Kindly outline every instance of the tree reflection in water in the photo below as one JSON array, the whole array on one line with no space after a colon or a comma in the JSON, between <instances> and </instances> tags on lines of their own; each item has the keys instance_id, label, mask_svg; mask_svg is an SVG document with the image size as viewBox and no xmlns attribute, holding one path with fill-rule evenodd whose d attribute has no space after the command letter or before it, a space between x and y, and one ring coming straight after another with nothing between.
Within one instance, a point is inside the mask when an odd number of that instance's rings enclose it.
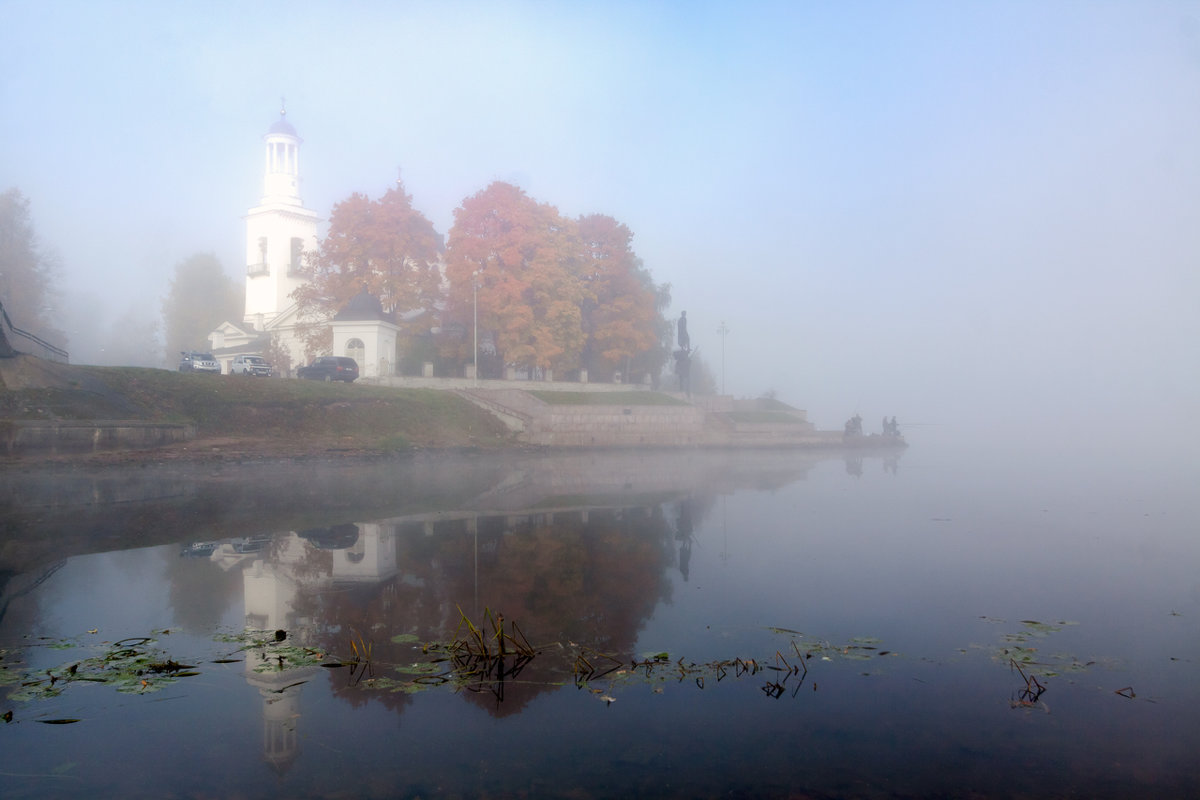
<instances>
[{"instance_id":1,"label":"tree reflection in water","mask_svg":"<svg viewBox=\"0 0 1200 800\"><path fill-rule=\"evenodd\" d=\"M519 622L520 630L536 648L577 641L606 652L628 653L656 605L671 598L667 569L673 564L677 525L662 504L643 507L590 509L500 516L462 516L446 519L395 520L358 524L358 535L351 544L342 525L342 537L286 534L247 568L247 622L253 628L287 627L295 640L325 653L349 653L353 631L370 643L372 658L380 665L412 660L412 636L423 642L446 642L454 636L465 614L477 619L489 610ZM463 696L499 716L518 713L532 698L551 689L563 677L557 661L535 658L505 691L503 704L489 693L463 692ZM284 618L255 611L255 597L278 599L282 585L295 585ZM402 691L375 695L379 702L400 711L412 697ZM365 701L363 691L342 681L334 691L354 705ZM270 573L277 586L269 592L251 585Z\"/></svg>"}]
</instances>

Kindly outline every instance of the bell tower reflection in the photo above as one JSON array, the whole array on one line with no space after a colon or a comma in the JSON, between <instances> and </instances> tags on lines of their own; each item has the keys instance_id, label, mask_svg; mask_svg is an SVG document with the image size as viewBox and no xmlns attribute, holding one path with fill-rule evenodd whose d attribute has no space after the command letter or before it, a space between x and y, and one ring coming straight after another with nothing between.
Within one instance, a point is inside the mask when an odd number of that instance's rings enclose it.
<instances>
[{"instance_id":1,"label":"bell tower reflection","mask_svg":"<svg viewBox=\"0 0 1200 800\"><path fill-rule=\"evenodd\" d=\"M250 561L243 569L245 624L247 631L264 632L286 644L302 647L314 645L314 618L298 611L303 597L340 584L358 585L383 583L395 576L397 569L395 524L379 522L356 524L351 523L271 537L256 550L239 553L237 544L225 548L213 558L229 569L234 563ZM321 671L317 666L282 668L283 661L273 663L269 645L246 650L245 680L257 689L262 699L264 760L278 773L286 772L297 757L302 685Z\"/></svg>"},{"instance_id":2,"label":"bell tower reflection","mask_svg":"<svg viewBox=\"0 0 1200 800\"><path fill-rule=\"evenodd\" d=\"M297 566L305 560L308 545L304 539L291 533L273 540L268 557L254 558L243 572L246 629L256 631L281 631L285 637L290 634L298 645L303 641L305 632L295 617L294 610L300 583L297 577ZM309 680L318 668L272 669L266 647L246 650L245 677L248 683L258 689L262 702L263 726L263 758L279 774L286 772L298 755L298 724L300 717L300 682Z\"/></svg>"}]
</instances>

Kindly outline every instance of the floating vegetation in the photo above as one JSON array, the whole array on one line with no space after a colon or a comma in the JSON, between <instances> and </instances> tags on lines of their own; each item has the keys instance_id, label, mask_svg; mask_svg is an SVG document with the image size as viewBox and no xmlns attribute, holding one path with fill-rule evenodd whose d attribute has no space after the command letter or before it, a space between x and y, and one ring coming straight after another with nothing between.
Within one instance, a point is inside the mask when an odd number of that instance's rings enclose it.
<instances>
[{"instance_id":1,"label":"floating vegetation","mask_svg":"<svg viewBox=\"0 0 1200 800\"><path fill-rule=\"evenodd\" d=\"M213 639L236 646L202 661L207 664L243 663L255 673L279 673L306 668L345 669L345 686L363 691L416 693L434 689L491 694L499 704L513 683L534 683L544 686L574 686L608 705L616 701L621 689L648 686L656 695L673 686L708 692L726 682L751 680L766 698L797 697L802 688L817 691L816 675L836 668L837 662L863 664L899 656L878 637L862 635L834 642L785 627L766 627L774 637L767 654L742 655L698 662L674 652L649 650L633 656L567 640L532 644L516 622L486 608L479 620L472 620L459 608L460 620L447 641L423 641L413 632L381 637L380 643L355 629L342 634L340 653L304 644L307 635L303 631L257 630L218 634ZM156 691L182 678L200 674L200 668L171 658L159 648L158 638L168 631L102 645L100 654L34 670L22 662L23 650L0 650L0 684L16 702L56 697L77 681L105 683L124 693L144 694ZM1023 620L986 650L1020 679L1009 702L1013 708L1046 710L1044 697L1054 676L1085 670L1098 662L1043 650L1046 640L1074 622ZM280 675L274 691L283 693L311 679L312 671ZM41 639L29 647L81 649L80 643ZM1133 700L1132 686L1115 692ZM1003 621L983 616L992 625ZM860 666L856 672L872 675Z\"/></svg>"},{"instance_id":2,"label":"floating vegetation","mask_svg":"<svg viewBox=\"0 0 1200 800\"><path fill-rule=\"evenodd\" d=\"M407 643L411 644L420 642L420 638L414 634L401 634L392 637L390 641L397 644L403 644Z\"/></svg>"},{"instance_id":3,"label":"floating vegetation","mask_svg":"<svg viewBox=\"0 0 1200 800\"><path fill-rule=\"evenodd\" d=\"M1064 621L1046 623L1034 620L1021 620L1022 630L1001 634L1002 644L993 653L994 660L1013 665L1019 665L1023 675L1031 675L1041 679L1054 677L1064 672L1080 672L1095 664L1094 660L1082 661L1074 655L1065 653L1045 653L1040 650L1040 641L1068 626L1073 626L1079 623Z\"/></svg>"},{"instance_id":4,"label":"floating vegetation","mask_svg":"<svg viewBox=\"0 0 1200 800\"><path fill-rule=\"evenodd\" d=\"M148 637L135 637L111 643L102 654L66 663L57 667L20 674L18 680L12 680L12 675L6 675L4 684L18 687L7 696L10 701L18 702L55 697L61 694L71 685L79 682L100 683L112 686L120 693L141 694L155 692L183 677L198 675L195 665L183 664L170 658L156 647L157 641ZM52 649L69 649L52 645Z\"/></svg>"},{"instance_id":5,"label":"floating vegetation","mask_svg":"<svg viewBox=\"0 0 1200 800\"><path fill-rule=\"evenodd\" d=\"M1010 659L1010 666L1017 671L1025 682L1025 686L1020 691L1015 699L1010 702L1012 708L1031 708L1039 701L1042 695L1046 690L1045 686L1039 682L1036 675L1026 675L1015 659Z\"/></svg>"},{"instance_id":6,"label":"floating vegetation","mask_svg":"<svg viewBox=\"0 0 1200 800\"><path fill-rule=\"evenodd\" d=\"M413 682L428 685L452 684L467 691L492 693L498 702L503 702L506 683L514 681L539 653L528 641L514 620L506 626L503 614L495 614L485 608L481 625L477 627L459 607L460 622L451 641L446 644L429 644L422 648L424 652L434 654L436 663L444 663L435 658L440 653L446 654L445 669L434 674L419 676Z\"/></svg>"},{"instance_id":7,"label":"floating vegetation","mask_svg":"<svg viewBox=\"0 0 1200 800\"><path fill-rule=\"evenodd\" d=\"M1081 673L1098 664L1112 666L1112 660L1090 659L1084 660L1071 653L1043 651L1042 646L1045 639L1067 627L1079 624L1071 621L1058 621L1050 623L1028 619L1020 621L1021 629L1001 634L1001 645L990 648L993 660L1004 663L1021 678L1022 685L1009 700L1010 707L1023 709L1040 708L1048 713L1043 697L1048 688L1048 680L1064 674ZM1132 697L1132 689L1128 687L1115 692L1125 697ZM1003 623L1003 620L987 617L980 617L990 623Z\"/></svg>"}]
</instances>

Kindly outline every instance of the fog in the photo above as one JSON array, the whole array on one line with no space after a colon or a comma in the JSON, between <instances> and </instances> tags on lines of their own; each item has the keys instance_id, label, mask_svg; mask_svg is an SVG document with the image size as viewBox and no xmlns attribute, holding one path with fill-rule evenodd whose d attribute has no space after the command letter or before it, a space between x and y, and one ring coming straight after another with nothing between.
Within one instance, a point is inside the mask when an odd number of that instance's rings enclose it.
<instances>
[{"instance_id":1,"label":"fog","mask_svg":"<svg viewBox=\"0 0 1200 800\"><path fill-rule=\"evenodd\" d=\"M801 3L371 3L174 3L6 2L0 35L0 187L24 191L40 237L62 260L64 327L75 363L133 363L155 319L176 263L199 251L214 252L233 278L244 278L244 214L262 195L261 139L285 96L288 116L304 141L300 159L304 204L323 215L353 191L379 196L401 173L415 203L445 235L460 201L499 178L567 214L607 213L632 228L636 250L657 281L672 284L673 316L688 311L692 341L730 395L757 396L771 389L827 429L860 412L869 431L894 414L912 442L932 436L1012 442L1036 437L1123 444L1200 443L1190 418L1200 406L1200 223L1200 7L1195 2ZM121 331L140 341L122 348Z\"/></svg>"}]
</instances>

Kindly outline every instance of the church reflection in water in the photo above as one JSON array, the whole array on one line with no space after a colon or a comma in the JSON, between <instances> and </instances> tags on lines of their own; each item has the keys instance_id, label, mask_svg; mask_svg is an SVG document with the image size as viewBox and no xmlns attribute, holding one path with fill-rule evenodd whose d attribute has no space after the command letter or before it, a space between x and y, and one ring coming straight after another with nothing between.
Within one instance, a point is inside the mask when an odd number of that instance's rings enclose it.
<instances>
[{"instance_id":1,"label":"church reflection in water","mask_svg":"<svg viewBox=\"0 0 1200 800\"><path fill-rule=\"evenodd\" d=\"M695 519L708 509L691 497L627 508L583 507L491 515L468 512L436 512L223 542L214 548L209 559L223 570L242 570L246 630L279 633L289 644L331 654L349 654L352 641L369 642L377 675L411 655L412 637L425 643L453 638L464 614L478 622L488 610L520 623L521 631L535 646L582 640L608 652L629 652L657 603L670 599L672 565L686 572L686 547ZM245 677L262 698L264 758L278 771L286 770L297 756L304 685L322 673L338 673L315 666L259 670L267 657L265 647L246 652ZM502 702L490 693L462 692L460 696L499 717L518 713L538 694L555 690L558 676L534 659L520 681L508 687ZM415 700L413 694L381 691L370 698L399 713ZM334 694L353 704L364 702L361 689L334 678Z\"/></svg>"},{"instance_id":2,"label":"church reflection in water","mask_svg":"<svg viewBox=\"0 0 1200 800\"><path fill-rule=\"evenodd\" d=\"M310 643L314 629L311 618L297 614L298 599L304 593L360 583L377 585L396 575L394 527L378 523L357 525L350 522L327 529L277 535L243 567L243 577L246 629L262 631L282 631L302 645ZM256 672L264 656L252 651L247 653L245 677L248 683L258 689L262 699L264 759L277 771L286 770L298 753L297 726L301 716L300 703L302 685L322 670L317 665ZM235 546L223 545L213 553L213 560L239 561Z\"/></svg>"}]
</instances>

